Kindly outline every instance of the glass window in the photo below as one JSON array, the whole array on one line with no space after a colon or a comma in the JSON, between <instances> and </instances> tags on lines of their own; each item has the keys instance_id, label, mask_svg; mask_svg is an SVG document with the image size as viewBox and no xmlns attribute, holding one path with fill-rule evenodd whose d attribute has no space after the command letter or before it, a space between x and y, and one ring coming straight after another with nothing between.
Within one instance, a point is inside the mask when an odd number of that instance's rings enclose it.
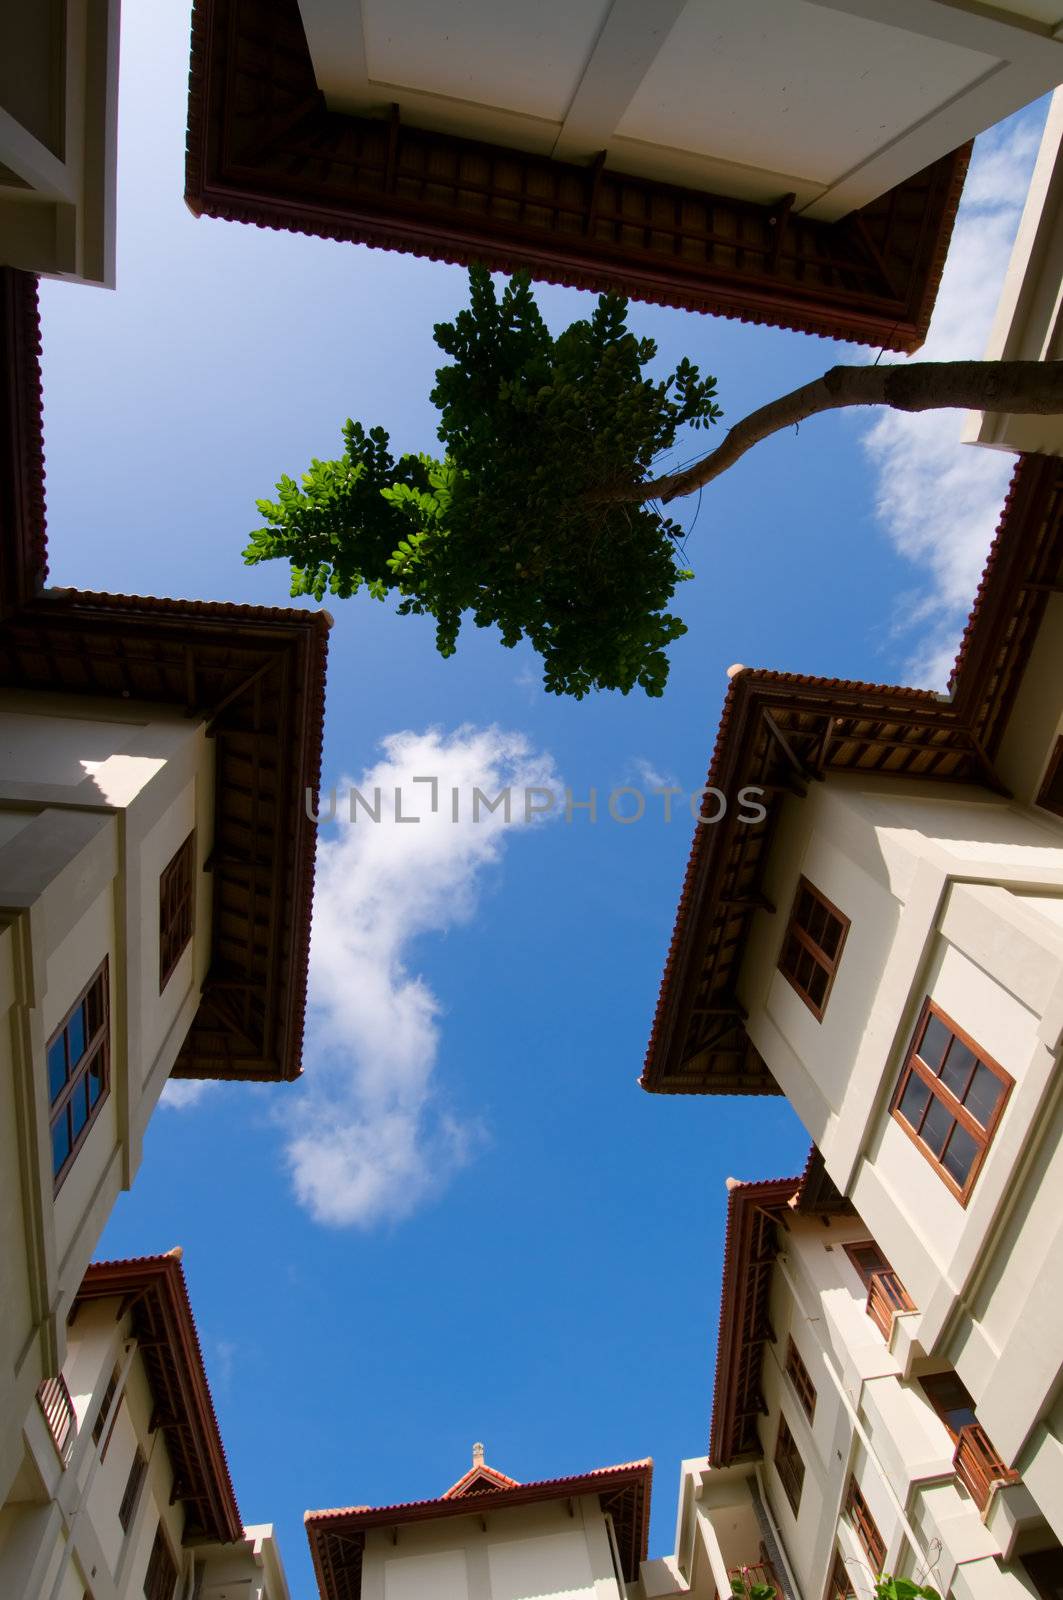
<instances>
[{"instance_id":1,"label":"glass window","mask_svg":"<svg viewBox=\"0 0 1063 1600\"><path fill-rule=\"evenodd\" d=\"M51 1109L52 1164L55 1189L59 1186L82 1144L108 1088L109 1051L108 966L105 960L46 1047L46 1061Z\"/></svg>"},{"instance_id":2,"label":"glass window","mask_svg":"<svg viewBox=\"0 0 1063 1600\"><path fill-rule=\"evenodd\" d=\"M818 1020L822 1018L850 924L848 919L806 880L802 879L799 884L781 950L779 968Z\"/></svg>"},{"instance_id":3,"label":"glass window","mask_svg":"<svg viewBox=\"0 0 1063 1600\"><path fill-rule=\"evenodd\" d=\"M966 1203L1012 1085L1012 1079L934 1003L927 998L892 1100L891 1112L960 1201Z\"/></svg>"}]
</instances>

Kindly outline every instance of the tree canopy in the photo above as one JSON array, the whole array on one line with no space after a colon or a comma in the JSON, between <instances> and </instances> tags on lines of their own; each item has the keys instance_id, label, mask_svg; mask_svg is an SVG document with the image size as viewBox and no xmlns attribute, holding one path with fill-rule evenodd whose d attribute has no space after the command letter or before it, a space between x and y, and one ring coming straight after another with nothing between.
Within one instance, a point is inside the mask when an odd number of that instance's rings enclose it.
<instances>
[{"instance_id":1,"label":"tree canopy","mask_svg":"<svg viewBox=\"0 0 1063 1600\"><path fill-rule=\"evenodd\" d=\"M715 381L685 357L668 377L655 381L645 371L656 355L655 343L628 330L626 300L602 295L591 318L576 321L554 339L535 304L527 274L514 275L499 294L486 268L470 270L470 306L433 332L449 362L438 368L431 398L439 411L443 455L392 454L387 431L347 420L339 459L313 462L300 481L282 476L275 499L257 502L266 524L253 532L244 556L249 565L281 557L292 564L292 595L348 597L364 587L379 600L395 593L400 614L432 614L440 653L451 656L466 615L481 627L497 625L505 646L527 639L542 657L546 689L580 698L595 688L662 695L668 675L667 646L687 629L668 609L677 584L693 576L681 563L680 527L663 513L663 505L712 481L761 441L816 414L848 406L886 405L908 411L955 408L1063 415L1063 361L977 361L832 368L821 377L767 404L732 426L716 449L676 473L652 478L654 459L673 446L680 426L707 427L720 419Z\"/></svg>"},{"instance_id":2,"label":"tree canopy","mask_svg":"<svg viewBox=\"0 0 1063 1600\"><path fill-rule=\"evenodd\" d=\"M645 370L656 355L655 343L628 330L626 301L602 295L592 315L551 336L523 273L508 279L500 293L486 268L469 271L470 306L433 330L436 343L450 360L438 368L431 399L439 411L443 455L393 454L386 430L347 420L339 459L313 460L300 482L284 475L273 499L257 502L266 524L253 532L244 558L250 565L281 557L292 564L292 595L349 597L364 587L377 599L396 594L399 614L432 614L440 654L452 655L465 615L481 627L495 625L508 648L527 638L542 657L546 690L581 698L595 687L662 694L668 674L667 645L687 630L667 609L678 583L693 575L681 563L678 525L638 496L656 457L673 446L680 426L706 427L720 418L715 381L685 357L668 377L655 381ZM630 500L609 498L619 488L634 491Z\"/></svg>"}]
</instances>

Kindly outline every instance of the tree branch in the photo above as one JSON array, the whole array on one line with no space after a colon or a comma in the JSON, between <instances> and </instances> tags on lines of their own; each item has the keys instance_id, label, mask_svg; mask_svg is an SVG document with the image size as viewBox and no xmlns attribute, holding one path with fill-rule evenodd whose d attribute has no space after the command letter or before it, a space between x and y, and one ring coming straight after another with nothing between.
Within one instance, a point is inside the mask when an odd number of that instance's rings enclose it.
<instances>
[{"instance_id":1,"label":"tree branch","mask_svg":"<svg viewBox=\"0 0 1063 1600\"><path fill-rule=\"evenodd\" d=\"M755 445L775 433L825 411L856 406L885 406L911 412L939 409L991 410L1003 413L1063 415L1063 361L957 362L831 368L820 378L756 410L733 426L717 448L685 470L653 480L594 492L593 500L600 503L633 502L660 499L663 503L691 493L721 475Z\"/></svg>"}]
</instances>

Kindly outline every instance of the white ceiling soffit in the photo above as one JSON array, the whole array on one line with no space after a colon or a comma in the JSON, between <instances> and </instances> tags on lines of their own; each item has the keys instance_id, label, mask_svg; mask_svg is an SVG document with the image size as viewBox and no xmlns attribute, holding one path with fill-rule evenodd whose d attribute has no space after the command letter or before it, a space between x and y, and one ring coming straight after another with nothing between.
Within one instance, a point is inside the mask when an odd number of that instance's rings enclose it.
<instances>
[{"instance_id":1,"label":"white ceiling soffit","mask_svg":"<svg viewBox=\"0 0 1063 1600\"><path fill-rule=\"evenodd\" d=\"M94 5L4 7L0 0L0 263L46 275L114 287L115 278L115 216L117 169L117 109L119 42L119 0L100 0Z\"/></svg>"},{"instance_id":2,"label":"white ceiling soffit","mask_svg":"<svg viewBox=\"0 0 1063 1600\"><path fill-rule=\"evenodd\" d=\"M1063 0L1008 0L989 11L965 0L891 0L885 24L881 0L630 0L390 0L299 0L318 82L333 109L365 113L398 105L404 121L579 162L606 150L610 166L637 175L769 202L793 191L799 209L828 220L845 215L1063 81Z\"/></svg>"}]
</instances>

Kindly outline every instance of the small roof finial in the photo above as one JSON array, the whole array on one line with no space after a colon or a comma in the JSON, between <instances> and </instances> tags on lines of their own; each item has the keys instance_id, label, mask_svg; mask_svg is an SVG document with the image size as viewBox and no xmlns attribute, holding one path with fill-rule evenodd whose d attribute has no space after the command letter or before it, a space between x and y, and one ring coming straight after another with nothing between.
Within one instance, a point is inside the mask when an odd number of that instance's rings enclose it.
<instances>
[{"instance_id":1,"label":"small roof finial","mask_svg":"<svg viewBox=\"0 0 1063 1600\"><path fill-rule=\"evenodd\" d=\"M484 1465L485 1455L484 1444L481 1442L475 1442L472 1448L472 1467L481 1467Z\"/></svg>"},{"instance_id":2,"label":"small roof finial","mask_svg":"<svg viewBox=\"0 0 1063 1600\"><path fill-rule=\"evenodd\" d=\"M748 669L741 663L734 663L726 669L726 675L730 681Z\"/></svg>"}]
</instances>

